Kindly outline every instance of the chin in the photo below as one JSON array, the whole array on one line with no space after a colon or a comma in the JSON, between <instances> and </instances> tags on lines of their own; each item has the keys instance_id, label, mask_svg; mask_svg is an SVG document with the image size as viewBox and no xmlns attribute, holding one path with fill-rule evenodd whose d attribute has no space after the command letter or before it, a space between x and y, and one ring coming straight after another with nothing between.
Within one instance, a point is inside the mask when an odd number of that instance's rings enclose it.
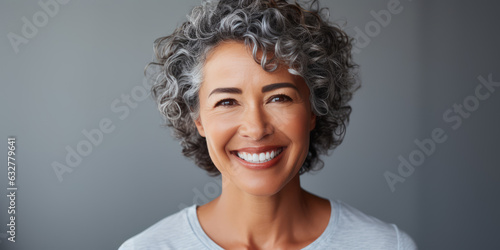
<instances>
[{"instance_id":1,"label":"chin","mask_svg":"<svg viewBox=\"0 0 500 250\"><path fill-rule=\"evenodd\" d=\"M284 190L285 188L290 182L297 173L299 171L296 171L295 175L291 176L278 176L273 174L260 172L258 173L242 173L243 178L239 178L235 180L229 180L232 182L243 192L254 196L258 196L267 197L275 195Z\"/></svg>"}]
</instances>

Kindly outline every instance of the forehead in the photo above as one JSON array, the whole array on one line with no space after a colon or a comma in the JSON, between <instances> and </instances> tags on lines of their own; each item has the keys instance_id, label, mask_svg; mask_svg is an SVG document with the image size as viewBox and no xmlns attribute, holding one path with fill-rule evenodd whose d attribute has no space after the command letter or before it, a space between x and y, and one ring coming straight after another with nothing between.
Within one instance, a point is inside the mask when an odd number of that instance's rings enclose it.
<instances>
[{"instance_id":1,"label":"forehead","mask_svg":"<svg viewBox=\"0 0 500 250\"><path fill-rule=\"evenodd\" d=\"M202 85L209 85L205 87L213 85L247 85L251 83L266 84L277 82L288 82L296 84L302 78L288 73L288 67L282 66L272 72L265 71L254 59L249 48L240 42L230 41L224 42L215 47L208 55L203 68L204 81Z\"/></svg>"}]
</instances>

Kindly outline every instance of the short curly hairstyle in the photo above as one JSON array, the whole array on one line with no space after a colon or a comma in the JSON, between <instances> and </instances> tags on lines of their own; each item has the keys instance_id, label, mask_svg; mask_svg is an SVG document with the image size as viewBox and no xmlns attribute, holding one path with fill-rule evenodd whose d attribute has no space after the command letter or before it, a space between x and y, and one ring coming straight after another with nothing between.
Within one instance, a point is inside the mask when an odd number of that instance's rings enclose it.
<instances>
[{"instance_id":1,"label":"short curly hairstyle","mask_svg":"<svg viewBox=\"0 0 500 250\"><path fill-rule=\"evenodd\" d=\"M160 112L166 117L166 125L173 129L173 136L180 140L182 152L186 157L194 159L196 164L214 177L220 174L210 158L205 138L199 135L194 122L199 116L199 107L198 92L203 81L202 71L207 54L222 41L235 41L242 42L251 49L254 60L266 71L272 72L281 64L286 64L291 74L302 76L309 88L311 107L316 116L316 126L310 133L310 142L308 154L299 173L303 173L322 168L324 164L319 158L319 154L327 154L341 143L344 137L351 110L349 102L358 86L356 74L357 65L353 62L351 52L353 40L341 28L328 22L328 9L320 8L317 1L310 2L309 9L305 9L298 3L289 3L285 0L224 0L216 1L206 0L199 6L194 8L186 21L170 35L156 39L154 46L156 60L146 66L146 73L151 66L158 66L153 75L145 74L153 77L152 96L156 99Z\"/></svg>"}]
</instances>

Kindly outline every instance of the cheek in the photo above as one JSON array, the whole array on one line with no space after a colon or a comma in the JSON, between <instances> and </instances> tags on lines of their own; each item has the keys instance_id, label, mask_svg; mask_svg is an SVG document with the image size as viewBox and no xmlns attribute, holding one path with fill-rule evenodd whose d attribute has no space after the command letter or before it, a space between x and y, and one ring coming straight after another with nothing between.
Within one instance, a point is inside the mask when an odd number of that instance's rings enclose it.
<instances>
[{"instance_id":1,"label":"cheek","mask_svg":"<svg viewBox=\"0 0 500 250\"><path fill-rule=\"evenodd\" d=\"M218 163L226 154L225 150L227 145L235 133L236 127L234 116L225 116L216 115L204 117L204 125L205 135L207 142L209 153L216 166L218 167Z\"/></svg>"},{"instance_id":2,"label":"cheek","mask_svg":"<svg viewBox=\"0 0 500 250\"><path fill-rule=\"evenodd\" d=\"M212 137L212 139L219 139L218 137L223 137L221 139L232 135L233 130L237 127L238 116L238 112L228 112L219 114L215 113L207 115L205 118L205 124L207 125L206 129L207 133L207 137Z\"/></svg>"},{"instance_id":3,"label":"cheek","mask_svg":"<svg viewBox=\"0 0 500 250\"><path fill-rule=\"evenodd\" d=\"M272 117L274 117L274 122L275 127L287 134L291 139L303 140L304 138L309 136L310 127L310 111L305 107L301 105L292 105L288 107L281 109L276 109L272 111Z\"/></svg>"}]
</instances>

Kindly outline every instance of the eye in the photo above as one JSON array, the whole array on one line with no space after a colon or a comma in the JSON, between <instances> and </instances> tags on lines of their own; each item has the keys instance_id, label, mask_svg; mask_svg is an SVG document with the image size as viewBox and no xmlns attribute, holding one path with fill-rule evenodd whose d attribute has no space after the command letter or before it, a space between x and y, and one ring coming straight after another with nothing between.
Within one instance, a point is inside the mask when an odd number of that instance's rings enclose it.
<instances>
[{"instance_id":1,"label":"eye","mask_svg":"<svg viewBox=\"0 0 500 250\"><path fill-rule=\"evenodd\" d=\"M223 106L228 106L226 107L237 105L237 104L236 100L232 99L224 99L216 103L214 107Z\"/></svg>"},{"instance_id":2,"label":"eye","mask_svg":"<svg viewBox=\"0 0 500 250\"><path fill-rule=\"evenodd\" d=\"M288 96L283 94L278 94L280 95L275 95L270 98L268 102L272 103L273 102L288 102L293 100Z\"/></svg>"}]
</instances>

